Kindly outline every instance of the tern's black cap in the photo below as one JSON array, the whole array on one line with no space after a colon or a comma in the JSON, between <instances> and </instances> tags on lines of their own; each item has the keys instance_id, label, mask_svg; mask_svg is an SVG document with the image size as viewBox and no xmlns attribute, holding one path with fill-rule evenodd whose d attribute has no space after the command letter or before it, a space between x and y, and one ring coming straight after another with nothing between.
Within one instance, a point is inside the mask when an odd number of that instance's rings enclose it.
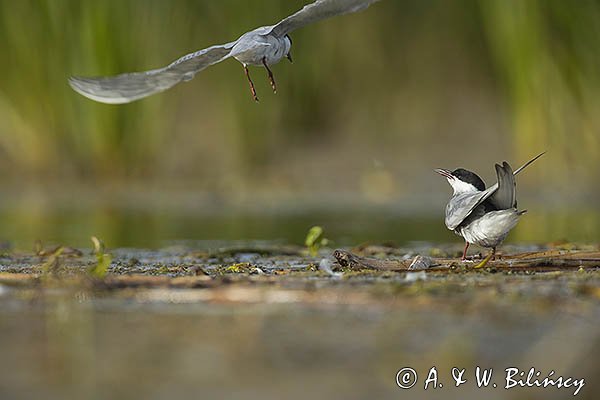
<instances>
[{"instance_id":1,"label":"tern's black cap","mask_svg":"<svg viewBox=\"0 0 600 400\"><path fill-rule=\"evenodd\" d=\"M485 184L483 180L476 174L463 168L459 168L453 171L452 170L452 175L462 181L470 184L477 188L478 190L483 191L485 190Z\"/></svg>"}]
</instances>

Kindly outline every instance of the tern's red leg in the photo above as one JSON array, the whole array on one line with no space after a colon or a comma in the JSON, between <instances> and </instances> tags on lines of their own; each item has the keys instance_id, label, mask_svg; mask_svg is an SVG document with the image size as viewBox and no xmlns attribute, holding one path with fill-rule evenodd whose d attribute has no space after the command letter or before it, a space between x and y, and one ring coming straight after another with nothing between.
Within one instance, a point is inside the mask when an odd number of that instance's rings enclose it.
<instances>
[{"instance_id":1,"label":"tern's red leg","mask_svg":"<svg viewBox=\"0 0 600 400\"><path fill-rule=\"evenodd\" d=\"M467 260L467 251L469 246L469 242L465 242L465 245L462 258L460 259L463 261Z\"/></svg>"},{"instance_id":2,"label":"tern's red leg","mask_svg":"<svg viewBox=\"0 0 600 400\"><path fill-rule=\"evenodd\" d=\"M255 88L250 76L249 71L246 65L244 65L244 71L249 83L252 96L255 101L258 102L259 100L257 96Z\"/></svg>"},{"instance_id":3,"label":"tern's red leg","mask_svg":"<svg viewBox=\"0 0 600 400\"><path fill-rule=\"evenodd\" d=\"M266 62L266 58L264 57L263 56L262 62L264 66L268 72L269 81L273 90L274 93L277 93L276 85L272 71L271 71Z\"/></svg>"}]
</instances>

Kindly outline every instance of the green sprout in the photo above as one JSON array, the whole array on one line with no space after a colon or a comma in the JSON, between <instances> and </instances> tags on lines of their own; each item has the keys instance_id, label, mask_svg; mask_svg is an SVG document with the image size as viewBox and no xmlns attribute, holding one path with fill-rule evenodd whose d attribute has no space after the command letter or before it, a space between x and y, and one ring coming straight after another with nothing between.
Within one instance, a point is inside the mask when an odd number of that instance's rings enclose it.
<instances>
[{"instance_id":1,"label":"green sprout","mask_svg":"<svg viewBox=\"0 0 600 400\"><path fill-rule=\"evenodd\" d=\"M64 247L60 246L53 250L53 251L49 256L47 260L41 267L44 276L53 275L57 275L61 267L61 256L64 250Z\"/></svg>"},{"instance_id":2,"label":"green sprout","mask_svg":"<svg viewBox=\"0 0 600 400\"><path fill-rule=\"evenodd\" d=\"M96 256L97 261L96 265L94 265L87 271L91 276L95 278L102 278L105 276L112 261L112 255L105 252L105 246L103 242L95 236L92 236L91 239L93 243L94 247L93 251Z\"/></svg>"},{"instance_id":3,"label":"green sprout","mask_svg":"<svg viewBox=\"0 0 600 400\"><path fill-rule=\"evenodd\" d=\"M317 256L319 249L323 246L329 245L329 240L323 237L323 228L319 226L314 226L309 229L305 240L305 244L311 256Z\"/></svg>"}]
</instances>

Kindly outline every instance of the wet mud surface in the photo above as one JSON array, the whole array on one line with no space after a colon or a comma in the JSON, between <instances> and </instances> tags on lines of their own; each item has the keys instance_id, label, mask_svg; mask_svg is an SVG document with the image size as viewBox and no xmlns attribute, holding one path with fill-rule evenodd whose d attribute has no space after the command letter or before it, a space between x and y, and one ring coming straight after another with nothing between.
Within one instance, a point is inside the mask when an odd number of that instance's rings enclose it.
<instances>
[{"instance_id":1,"label":"wet mud surface","mask_svg":"<svg viewBox=\"0 0 600 400\"><path fill-rule=\"evenodd\" d=\"M518 388L514 390L479 388L472 382L455 389L450 374L452 367L466 368L471 378L476 365L501 371L508 367L537 368L545 377L551 369L560 374L587 378L579 398L594 398L600 391L595 379L600 373L600 257L598 246L565 244L530 246L504 246L499 257L481 268L474 268L486 254L471 262L460 262L460 246L419 244L404 248L373 244L341 249L321 249L314 258L302 247L265 243L234 244L205 248L183 245L159 250L109 249L112 260L105 277L92 276L88 271L99 262L89 249L38 249L36 254L9 252L0 256L0 335L3 356L0 365L0 393L2 398L167 398L191 396L241 398L397 398L408 394L416 398L503 398L508 394L516 398L572 398L572 391L561 389ZM407 365L424 375L433 365L438 369L444 389L423 391L424 376L410 392L400 390L394 381L396 372Z\"/></svg>"}]
</instances>

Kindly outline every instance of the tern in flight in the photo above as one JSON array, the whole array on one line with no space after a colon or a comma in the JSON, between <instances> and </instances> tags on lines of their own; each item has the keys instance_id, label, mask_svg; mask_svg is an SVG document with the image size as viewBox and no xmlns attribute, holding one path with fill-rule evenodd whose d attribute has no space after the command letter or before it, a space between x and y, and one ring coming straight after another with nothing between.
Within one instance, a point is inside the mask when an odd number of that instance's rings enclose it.
<instances>
[{"instance_id":1,"label":"tern in flight","mask_svg":"<svg viewBox=\"0 0 600 400\"><path fill-rule=\"evenodd\" d=\"M306 25L331 17L360 11L380 0L317 0L274 25L261 27L245 33L236 40L225 44L212 46L183 56L165 67L148 71L129 73L108 77L71 77L68 82L74 90L89 99L108 104L119 104L128 103L166 90L183 81L189 81L199 72L208 67L231 57L242 63L254 101L259 101L248 69L249 65L264 66L267 71L269 80L274 93L276 93L276 84L270 66L278 62L285 56L292 62L290 50L292 43L289 33Z\"/></svg>"}]
</instances>

